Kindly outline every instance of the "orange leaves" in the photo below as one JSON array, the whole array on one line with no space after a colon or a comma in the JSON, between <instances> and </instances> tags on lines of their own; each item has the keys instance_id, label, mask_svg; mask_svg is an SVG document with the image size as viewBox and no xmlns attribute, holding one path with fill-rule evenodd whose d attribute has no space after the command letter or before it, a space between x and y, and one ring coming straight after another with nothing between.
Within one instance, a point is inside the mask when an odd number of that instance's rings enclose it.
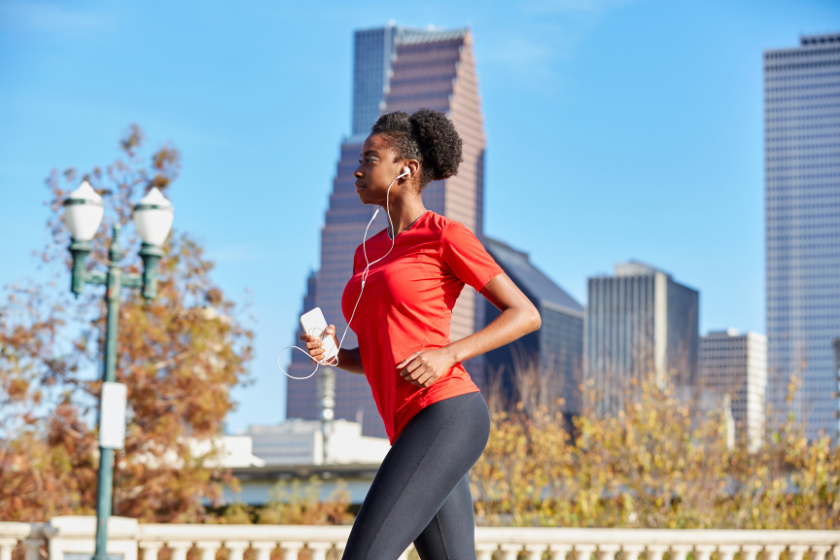
<instances>
[{"instance_id":1,"label":"orange leaves","mask_svg":"<svg viewBox=\"0 0 840 560\"><path fill-rule=\"evenodd\" d=\"M124 289L120 316L117 357L117 380L128 385L128 425L125 449L116 454L114 513L151 521L200 520L204 514L204 500L218 501L223 483L233 482L229 473L221 468L205 468L199 458L191 458L183 442L189 438L218 436L225 415L231 408L230 389L246 377L253 333L241 324L237 307L208 276L213 264L204 259L202 246L185 234L172 233L163 250L157 300L147 305L136 291ZM48 179L49 203L54 212L49 221L50 242L41 252L44 262L53 267L58 287L48 284L12 290L0 311L0 519L38 521L54 515L93 512L95 500L98 453L95 419L100 385L101 351L106 326L102 287L89 286L77 302L65 291L69 272L67 254L68 233L59 218L61 201L77 184L80 174L71 168L63 176L54 171ZM106 217L88 263L90 268L105 271L110 225L129 222L132 206L150 185L171 186L180 169L180 154L168 145L150 156L143 156L143 131L133 124L120 142L125 157L85 175L97 191L105 195ZM125 270L140 271L139 240L128 227L122 241ZM181 468L172 466L181 458Z\"/></svg>"}]
</instances>

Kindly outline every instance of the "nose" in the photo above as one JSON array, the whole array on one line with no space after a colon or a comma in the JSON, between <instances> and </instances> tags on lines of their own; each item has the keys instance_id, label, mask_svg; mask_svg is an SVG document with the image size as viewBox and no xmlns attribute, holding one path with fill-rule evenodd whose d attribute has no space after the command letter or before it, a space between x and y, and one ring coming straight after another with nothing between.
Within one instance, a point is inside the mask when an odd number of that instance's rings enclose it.
<instances>
[{"instance_id":1,"label":"nose","mask_svg":"<svg viewBox=\"0 0 840 560\"><path fill-rule=\"evenodd\" d=\"M357 170L354 171L353 176L357 178L362 178L363 176L362 172L357 169Z\"/></svg>"}]
</instances>

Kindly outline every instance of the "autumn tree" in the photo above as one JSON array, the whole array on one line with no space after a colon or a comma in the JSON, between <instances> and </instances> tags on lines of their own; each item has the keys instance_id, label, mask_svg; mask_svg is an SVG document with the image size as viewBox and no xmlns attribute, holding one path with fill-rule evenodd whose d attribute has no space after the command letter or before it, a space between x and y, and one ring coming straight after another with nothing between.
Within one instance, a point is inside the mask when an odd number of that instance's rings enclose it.
<instances>
[{"instance_id":1,"label":"autumn tree","mask_svg":"<svg viewBox=\"0 0 840 560\"><path fill-rule=\"evenodd\" d=\"M62 200L86 178L105 201L106 214L88 261L88 269L105 269L112 225L124 226L121 242L126 270L140 273L139 240L130 223L132 206L153 186L169 193L180 169L180 153L167 145L150 154L145 153L143 131L134 124L120 141L121 156L106 168L95 167L84 175L72 168L60 173L54 170L47 180L50 242L38 254L52 281L7 287L0 309L0 520L36 521L63 514L92 514L95 510L98 451L96 423L106 316L103 288L89 286L77 301L69 297L69 233L59 219ZM220 434L223 419L233 406L230 389L246 380L246 366L251 358L253 332L243 325L242 306L237 307L210 278L213 265L205 256L202 245L187 233L172 230L159 266L158 296L153 302L145 302L137 290L123 289L120 313L116 377L128 388L128 423L125 448L115 456L114 513L149 521L200 521L204 503L219 500L223 483L231 481L229 473L192 454L191 441L210 439Z\"/></svg>"},{"instance_id":2,"label":"autumn tree","mask_svg":"<svg viewBox=\"0 0 840 560\"><path fill-rule=\"evenodd\" d=\"M589 405L569 429L557 407L543 404L529 408L522 403L512 412L498 411L493 414L491 436L485 452L470 474L478 525L661 528L802 529L840 529L840 450L828 435L809 441L791 418L782 425L773 427L769 441L757 452L750 452L746 438L731 447L727 444L725 415L720 410L704 410L676 397L674 388L651 375L632 382L622 408L613 413L598 413L596 400L588 396ZM595 393L590 384L583 389Z\"/></svg>"}]
</instances>

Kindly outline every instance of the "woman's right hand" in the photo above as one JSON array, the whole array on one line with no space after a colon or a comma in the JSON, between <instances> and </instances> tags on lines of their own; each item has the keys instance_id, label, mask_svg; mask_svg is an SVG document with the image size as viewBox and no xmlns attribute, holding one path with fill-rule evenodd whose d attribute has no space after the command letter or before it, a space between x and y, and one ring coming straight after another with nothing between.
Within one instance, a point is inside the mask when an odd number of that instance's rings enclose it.
<instances>
[{"instance_id":1,"label":"woman's right hand","mask_svg":"<svg viewBox=\"0 0 840 560\"><path fill-rule=\"evenodd\" d=\"M320 336L309 334L302 334L300 340L306 343L305 347L311 358L311 363L319 363L323 360L323 356L325 352L323 348L323 343ZM325 332L325 336L335 336L335 329L334 325L329 325ZM335 358L333 358L334 363Z\"/></svg>"}]
</instances>

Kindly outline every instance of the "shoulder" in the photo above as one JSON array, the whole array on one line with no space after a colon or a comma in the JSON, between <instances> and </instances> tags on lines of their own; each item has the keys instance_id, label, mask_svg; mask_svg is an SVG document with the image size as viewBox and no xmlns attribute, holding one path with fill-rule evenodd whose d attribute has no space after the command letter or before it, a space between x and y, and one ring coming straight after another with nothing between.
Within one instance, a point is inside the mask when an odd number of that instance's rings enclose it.
<instances>
[{"instance_id":1,"label":"shoulder","mask_svg":"<svg viewBox=\"0 0 840 560\"><path fill-rule=\"evenodd\" d=\"M425 227L431 233L440 237L442 241L450 238L454 236L457 237L465 232L471 234L468 228L459 222L431 211L431 215Z\"/></svg>"},{"instance_id":2,"label":"shoulder","mask_svg":"<svg viewBox=\"0 0 840 560\"><path fill-rule=\"evenodd\" d=\"M472 231L462 223L452 219L440 216L436 224L438 228L442 245L453 244L457 244L466 240L471 240L476 238Z\"/></svg>"}]
</instances>

